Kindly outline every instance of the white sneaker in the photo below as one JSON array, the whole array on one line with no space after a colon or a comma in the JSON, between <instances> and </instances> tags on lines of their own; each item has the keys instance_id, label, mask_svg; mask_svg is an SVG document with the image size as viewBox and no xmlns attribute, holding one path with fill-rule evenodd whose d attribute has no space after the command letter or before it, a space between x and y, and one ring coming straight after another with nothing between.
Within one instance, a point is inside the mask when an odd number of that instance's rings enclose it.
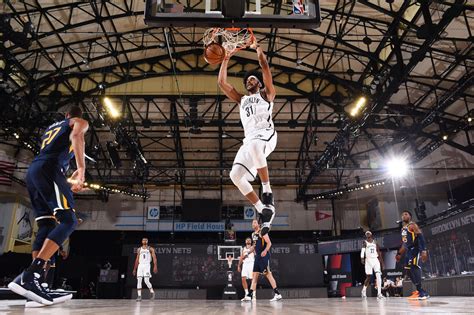
<instances>
[{"instance_id":1,"label":"white sneaker","mask_svg":"<svg viewBox=\"0 0 474 315\"><path fill-rule=\"evenodd\" d=\"M243 302L251 301L253 299L247 295L245 297L240 300Z\"/></svg>"},{"instance_id":2,"label":"white sneaker","mask_svg":"<svg viewBox=\"0 0 474 315\"><path fill-rule=\"evenodd\" d=\"M361 293L361 297L363 298L367 298L366 292L362 291Z\"/></svg>"},{"instance_id":3,"label":"white sneaker","mask_svg":"<svg viewBox=\"0 0 474 315\"><path fill-rule=\"evenodd\" d=\"M382 294L378 294L377 299L380 300L385 300L386 299Z\"/></svg>"},{"instance_id":4,"label":"white sneaker","mask_svg":"<svg viewBox=\"0 0 474 315\"><path fill-rule=\"evenodd\" d=\"M282 295L280 294L275 294L273 298L270 300L271 302L276 301L278 301L282 299Z\"/></svg>"},{"instance_id":5,"label":"white sneaker","mask_svg":"<svg viewBox=\"0 0 474 315\"><path fill-rule=\"evenodd\" d=\"M48 306L43 304L42 304L32 300L28 299L27 300L25 304L25 308L38 308Z\"/></svg>"},{"instance_id":6,"label":"white sneaker","mask_svg":"<svg viewBox=\"0 0 474 315\"><path fill-rule=\"evenodd\" d=\"M252 300L255 301L256 301L256 295L257 294L253 293Z\"/></svg>"}]
</instances>

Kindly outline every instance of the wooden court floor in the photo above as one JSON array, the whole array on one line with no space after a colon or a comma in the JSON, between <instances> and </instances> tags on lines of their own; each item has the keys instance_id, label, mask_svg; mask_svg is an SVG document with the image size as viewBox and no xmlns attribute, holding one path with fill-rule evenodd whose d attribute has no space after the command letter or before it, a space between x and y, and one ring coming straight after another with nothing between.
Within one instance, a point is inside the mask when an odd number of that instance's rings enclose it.
<instances>
[{"instance_id":1,"label":"wooden court floor","mask_svg":"<svg viewBox=\"0 0 474 315\"><path fill-rule=\"evenodd\" d=\"M72 300L65 303L47 307L30 309L24 309L24 300L6 300L0 301L0 314L48 314L55 315L84 314L108 314L112 315L133 314L201 314L209 315L214 314L218 315L229 314L287 314L291 315L302 314L392 314L448 314L452 313L461 314L474 314L474 297L433 297L428 301L409 301L405 298L390 298L381 302L373 298L368 298L364 301L360 298L348 298L344 300L339 298L325 299L290 299L277 302L270 302L266 300L259 300L255 302L245 303L238 301L201 300L145 300L138 302L131 300Z\"/></svg>"}]
</instances>

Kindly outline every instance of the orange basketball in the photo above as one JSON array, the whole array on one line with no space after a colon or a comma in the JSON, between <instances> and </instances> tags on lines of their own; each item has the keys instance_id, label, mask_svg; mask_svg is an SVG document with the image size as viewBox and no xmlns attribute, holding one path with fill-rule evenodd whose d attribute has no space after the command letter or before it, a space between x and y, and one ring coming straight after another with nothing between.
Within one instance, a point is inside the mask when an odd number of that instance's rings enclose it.
<instances>
[{"instance_id":1,"label":"orange basketball","mask_svg":"<svg viewBox=\"0 0 474 315\"><path fill-rule=\"evenodd\" d=\"M223 60L225 56L225 51L223 47L220 44L216 43L212 43L205 47L204 52L204 58L206 62L212 65L216 64L220 64Z\"/></svg>"}]
</instances>

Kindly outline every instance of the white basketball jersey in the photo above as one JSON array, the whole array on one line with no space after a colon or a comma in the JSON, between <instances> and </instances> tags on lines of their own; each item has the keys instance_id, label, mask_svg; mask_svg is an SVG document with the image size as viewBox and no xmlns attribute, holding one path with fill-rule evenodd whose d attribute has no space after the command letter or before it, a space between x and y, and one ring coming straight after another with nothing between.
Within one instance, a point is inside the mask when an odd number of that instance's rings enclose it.
<instances>
[{"instance_id":1,"label":"white basketball jersey","mask_svg":"<svg viewBox=\"0 0 474 315\"><path fill-rule=\"evenodd\" d=\"M375 241L371 242L365 241L366 245L366 250L365 252L366 258L370 259L371 258L377 258L378 256L377 250L377 246Z\"/></svg>"},{"instance_id":2,"label":"white basketball jersey","mask_svg":"<svg viewBox=\"0 0 474 315\"><path fill-rule=\"evenodd\" d=\"M269 102L264 99L258 91L256 94L248 95L243 96L241 100L240 107L240 118L244 129L245 137L247 137L259 130L266 129L273 129L274 127L272 119L273 102Z\"/></svg>"},{"instance_id":3,"label":"white basketball jersey","mask_svg":"<svg viewBox=\"0 0 474 315\"><path fill-rule=\"evenodd\" d=\"M243 261L243 263L247 264L248 263L252 263L253 265L255 258L255 253L253 252L249 253L251 248L244 247L244 248L242 253L244 257L247 253L248 255Z\"/></svg>"},{"instance_id":4,"label":"white basketball jersey","mask_svg":"<svg viewBox=\"0 0 474 315\"><path fill-rule=\"evenodd\" d=\"M150 248L148 247L145 248L141 247L139 249L139 264L150 264L151 262L151 255Z\"/></svg>"}]
</instances>

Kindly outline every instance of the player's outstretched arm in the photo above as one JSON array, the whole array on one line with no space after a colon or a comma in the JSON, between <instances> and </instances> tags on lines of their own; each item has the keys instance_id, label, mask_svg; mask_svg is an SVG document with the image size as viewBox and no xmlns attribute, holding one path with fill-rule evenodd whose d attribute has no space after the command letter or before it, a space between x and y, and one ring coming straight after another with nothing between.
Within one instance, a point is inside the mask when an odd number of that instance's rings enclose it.
<instances>
[{"instance_id":1,"label":"player's outstretched arm","mask_svg":"<svg viewBox=\"0 0 474 315\"><path fill-rule=\"evenodd\" d=\"M259 64L262 70L263 79L265 87L265 92L267 100L271 102L275 99L276 93L273 83L273 81L270 67L268 63L267 59L263 50L256 41L250 46L256 50L259 63Z\"/></svg>"},{"instance_id":2,"label":"player's outstretched arm","mask_svg":"<svg viewBox=\"0 0 474 315\"><path fill-rule=\"evenodd\" d=\"M157 263L157 259L155 249L152 247L150 247L150 249L153 261L154 266L153 270L154 271L152 272L156 274L158 272Z\"/></svg>"},{"instance_id":3,"label":"player's outstretched arm","mask_svg":"<svg viewBox=\"0 0 474 315\"><path fill-rule=\"evenodd\" d=\"M136 257L133 270L132 274L135 276L136 274L139 262L139 251L137 251Z\"/></svg>"},{"instance_id":4,"label":"player's outstretched arm","mask_svg":"<svg viewBox=\"0 0 474 315\"><path fill-rule=\"evenodd\" d=\"M220 88L227 97L231 99L237 103L240 103L242 96L242 94L238 93L236 89L227 81L227 71L228 63L230 59L230 55L226 55L226 56L222 62L221 65L218 77L218 84Z\"/></svg>"},{"instance_id":5,"label":"player's outstretched arm","mask_svg":"<svg viewBox=\"0 0 474 315\"><path fill-rule=\"evenodd\" d=\"M84 136L87 131L89 126L87 121L83 119L79 118L73 118L71 127L72 131L70 135L70 138L77 166L77 169L70 178L73 180L72 191L76 192L81 190L83 186L85 179L85 141Z\"/></svg>"}]
</instances>

